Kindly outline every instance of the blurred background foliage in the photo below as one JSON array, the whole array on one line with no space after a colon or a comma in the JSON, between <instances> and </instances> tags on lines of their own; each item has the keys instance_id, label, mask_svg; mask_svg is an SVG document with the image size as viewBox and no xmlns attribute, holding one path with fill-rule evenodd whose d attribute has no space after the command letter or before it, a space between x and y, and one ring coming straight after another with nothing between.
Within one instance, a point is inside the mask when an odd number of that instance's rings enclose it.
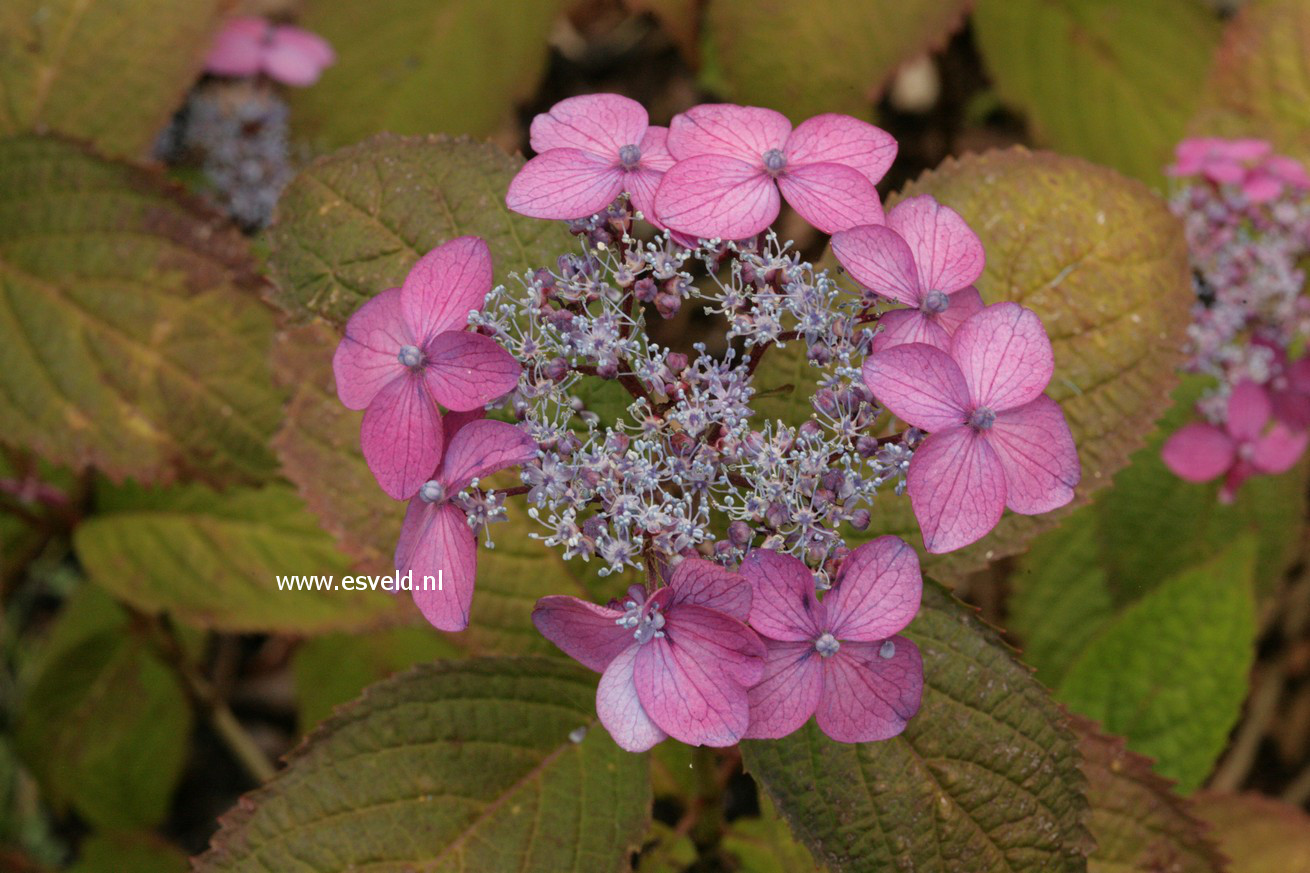
<instances>
[{"instance_id":1,"label":"blurred background foliage","mask_svg":"<svg viewBox=\"0 0 1310 873\"><path fill-rule=\"evenodd\" d=\"M334 804L398 743L430 750L409 765L480 797L478 838L508 854L454 854L471 869L566 863L538 842L518 850L525 822L499 818L497 801L533 774L548 826L596 821L595 859L619 845L639 871L939 869L1026 869L1291 871L1310 868L1310 597L1305 516L1307 468L1249 482L1234 505L1168 474L1157 455L1162 437L1185 418L1199 386L1175 377L1191 292L1178 228L1158 197L1174 144L1185 135L1257 136L1310 161L1310 4L1299 0L506 0L6 0L0 17L0 868L24 871L184 870L241 794L269 780L277 760L366 687L410 668L322 725L282 777L225 819L226 838L204 869L244 868L243 848ZM375 490L357 449L357 418L336 403L328 360L346 316L444 238L471 232L489 239L500 275L550 262L572 243L560 227L507 213L501 199L532 117L566 95L613 90L642 100L655 122L714 98L777 108L796 120L822 112L845 112L883 124L902 144L883 196L931 192L966 215L988 246L987 299L1022 299L1048 321L1060 366L1052 386L1076 428L1086 476L1076 507L1044 519L1010 518L982 544L929 565L931 574L1003 631L992 631L935 587L913 629L930 669L925 709L904 741L842 748L805 731L779 744L747 744L742 757L665 744L647 757L615 755L598 728L583 743L551 744L562 727L591 717L589 678L564 665L528 621L532 602L546 592L608 597L606 582L530 542L521 506L481 558L474 624L459 636L431 631L402 596L276 591L275 574L386 573L401 509ZM340 59L315 86L287 93L295 175L268 230L251 236L222 214L194 168L158 166L151 149L199 80L204 53L224 17L238 12L289 19L330 39ZM483 740L488 721L455 704L478 689L496 692L486 714L522 734L522 760L466 760L421 727L449 722ZM375 835L366 821L303 864L336 870ZM798 384L801 361L778 352L759 375L764 385ZM915 535L904 502L887 501L870 530ZM688 311L664 328L671 343L708 339L703 316ZM436 788L422 782L379 786L376 802L420 803ZM820 262L826 240L784 214L782 232ZM537 690L485 655L531 657ZM463 845L439 815L432 845ZM766 414L804 416L780 393ZM385 720L397 705L420 713L410 723ZM1039 766L1020 752L1038 746L1050 752Z\"/></svg>"}]
</instances>

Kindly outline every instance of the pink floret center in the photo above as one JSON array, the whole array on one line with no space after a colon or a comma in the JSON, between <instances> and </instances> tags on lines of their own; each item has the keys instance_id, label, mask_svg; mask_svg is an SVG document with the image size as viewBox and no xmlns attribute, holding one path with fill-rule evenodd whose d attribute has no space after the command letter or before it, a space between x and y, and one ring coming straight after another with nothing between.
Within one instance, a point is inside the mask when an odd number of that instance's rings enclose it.
<instances>
[{"instance_id":1,"label":"pink floret center","mask_svg":"<svg viewBox=\"0 0 1310 873\"><path fill-rule=\"evenodd\" d=\"M968 426L979 432L990 430L993 426L996 419L996 415L995 411L988 407L978 407L971 412L967 421Z\"/></svg>"},{"instance_id":2,"label":"pink floret center","mask_svg":"<svg viewBox=\"0 0 1310 873\"><path fill-rule=\"evenodd\" d=\"M771 175L776 176L781 173L787 163L786 158L782 151L778 149L770 149L762 154L762 161L765 168Z\"/></svg>"},{"instance_id":3,"label":"pink floret center","mask_svg":"<svg viewBox=\"0 0 1310 873\"><path fill-rule=\"evenodd\" d=\"M924 297L921 304L921 310L926 314L940 314L946 311L950 305L949 295L938 289L932 289Z\"/></svg>"},{"instance_id":4,"label":"pink floret center","mask_svg":"<svg viewBox=\"0 0 1310 873\"><path fill-rule=\"evenodd\" d=\"M641 151L639 146L635 144L628 144L621 147L619 151L619 161L621 166L626 170L631 170L637 167L642 157Z\"/></svg>"},{"instance_id":5,"label":"pink floret center","mask_svg":"<svg viewBox=\"0 0 1310 873\"><path fill-rule=\"evenodd\" d=\"M840 648L840 643L831 632L825 632L815 640L814 647L817 653L824 658L828 658L836 654Z\"/></svg>"}]
</instances>

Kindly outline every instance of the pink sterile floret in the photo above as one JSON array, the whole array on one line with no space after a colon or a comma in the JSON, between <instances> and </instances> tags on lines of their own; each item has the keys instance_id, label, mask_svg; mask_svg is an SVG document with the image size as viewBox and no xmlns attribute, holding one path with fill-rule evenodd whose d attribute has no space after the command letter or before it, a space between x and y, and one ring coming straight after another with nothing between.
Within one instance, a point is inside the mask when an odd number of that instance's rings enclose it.
<instances>
[{"instance_id":1,"label":"pink sterile floret","mask_svg":"<svg viewBox=\"0 0 1310 873\"><path fill-rule=\"evenodd\" d=\"M1207 423L1196 422L1183 427L1167 440L1162 450L1162 457L1168 467L1179 477L1192 482L1206 482L1223 475L1225 479L1220 492L1221 501L1232 501L1241 483L1254 474L1279 474L1291 468L1304 450L1310 437L1305 431L1294 431L1278 421L1268 428L1272 417L1272 404L1267 390L1251 382L1245 381L1234 387L1227 403L1227 420L1223 428Z\"/></svg>"},{"instance_id":2,"label":"pink sterile floret","mask_svg":"<svg viewBox=\"0 0 1310 873\"><path fill-rule=\"evenodd\" d=\"M435 248L416 263L400 288L387 290L367 302L350 318L333 362L339 399L348 408L365 411L361 428L361 443L366 462L384 491L394 499L408 499L431 477L441 459L444 440L438 404L457 411L475 410L515 388L521 368L511 355L487 336L465 331L470 311L481 309L492 286L492 264L487 244L477 237L460 237Z\"/></svg>"},{"instance_id":3,"label":"pink sterile floret","mask_svg":"<svg viewBox=\"0 0 1310 873\"><path fill-rule=\"evenodd\" d=\"M205 70L213 75L247 77L262 73L283 84L302 87L315 84L324 69L336 62L335 54L329 43L318 35L291 25L275 25L263 19L254 17L240 17L229 20L218 35L205 63Z\"/></svg>"},{"instance_id":4,"label":"pink sterile floret","mask_svg":"<svg viewBox=\"0 0 1310 873\"><path fill-rule=\"evenodd\" d=\"M623 191L628 192L635 207L650 221L654 222L654 193L664 172L674 163L666 147L667 129L649 125L648 113L640 103L617 94L600 94L567 98L533 119L529 141L538 155L526 163L508 186L507 205L520 214L547 219L575 219L588 217L605 209Z\"/></svg>"},{"instance_id":5,"label":"pink sterile floret","mask_svg":"<svg viewBox=\"0 0 1310 873\"><path fill-rule=\"evenodd\" d=\"M748 554L739 571L755 585L750 625L763 637L767 652L763 678L750 692L751 717L747 738L779 738L796 731L816 712L818 727L833 740L850 743L883 740L898 735L919 709L923 684L921 655L913 642L897 634L911 622L919 608L922 584L917 554L899 538L885 535L854 550L845 561L834 588L820 602L816 596L813 575L799 559L765 549Z\"/></svg>"},{"instance_id":6,"label":"pink sterile floret","mask_svg":"<svg viewBox=\"0 0 1310 873\"><path fill-rule=\"evenodd\" d=\"M395 565L399 574L413 572L413 599L426 619L441 631L462 631L468 624L476 570L476 542L463 511L450 501L471 482L511 466L525 463L535 455L537 445L519 427L503 422L478 419L482 412L448 414L444 421L451 434L446 451L434 478L424 483L410 501L395 552ZM425 575L440 581L439 590L421 586Z\"/></svg>"},{"instance_id":7,"label":"pink sterile floret","mask_svg":"<svg viewBox=\"0 0 1310 873\"><path fill-rule=\"evenodd\" d=\"M549 596L539 600L532 617L538 630L578 662L603 674L597 690L597 709L601 722L622 749L644 752L668 736L692 745L727 746L737 743L747 731L750 715L747 691L763 674L765 649L762 640L745 624L751 613L752 591L748 580L704 559L687 558L674 571L667 586L650 592L640 586L630 587L627 601L601 607L570 596Z\"/></svg>"},{"instance_id":8,"label":"pink sterile floret","mask_svg":"<svg viewBox=\"0 0 1310 873\"><path fill-rule=\"evenodd\" d=\"M970 317L955 331L949 353L923 342L901 345L872 354L864 363L864 379L879 401L904 422L930 433L912 456L907 477L908 494L928 552L948 552L978 540L995 526L1006 507L1023 514L1043 513L1068 503L1080 478L1080 465L1069 428L1060 407L1043 393L1054 371L1052 347L1040 321L1034 312L1009 302L990 306Z\"/></svg>"},{"instance_id":9,"label":"pink sterile floret","mask_svg":"<svg viewBox=\"0 0 1310 873\"><path fill-rule=\"evenodd\" d=\"M920 195L901 202L888 213L885 225L860 226L833 235L832 248L838 260L857 281L874 292L913 308L887 312L881 316L873 347L874 352L907 343L922 342L949 351L952 334L964 320L984 307L980 296L973 284L981 275L985 260L983 246L976 235L955 211L936 202L930 195Z\"/></svg>"},{"instance_id":10,"label":"pink sterile floret","mask_svg":"<svg viewBox=\"0 0 1310 873\"><path fill-rule=\"evenodd\" d=\"M1287 157L1274 155L1272 145L1267 141L1254 139L1191 138L1182 141L1176 148L1176 163L1169 168L1169 174L1180 177L1201 176L1216 184L1238 186L1252 203L1266 203L1278 198L1286 187L1302 190L1310 189L1310 177L1300 163Z\"/></svg>"},{"instance_id":11,"label":"pink sterile floret","mask_svg":"<svg viewBox=\"0 0 1310 873\"><path fill-rule=\"evenodd\" d=\"M671 120L667 146L678 163L665 174L654 199L657 219L673 230L703 238L742 239L763 231L779 215L780 193L799 214L816 227L829 233L864 224L882 223L882 207L875 187L896 156L897 142L883 130L847 115L825 114L807 120L793 130L788 118L773 110L724 104L698 105Z\"/></svg>"}]
</instances>

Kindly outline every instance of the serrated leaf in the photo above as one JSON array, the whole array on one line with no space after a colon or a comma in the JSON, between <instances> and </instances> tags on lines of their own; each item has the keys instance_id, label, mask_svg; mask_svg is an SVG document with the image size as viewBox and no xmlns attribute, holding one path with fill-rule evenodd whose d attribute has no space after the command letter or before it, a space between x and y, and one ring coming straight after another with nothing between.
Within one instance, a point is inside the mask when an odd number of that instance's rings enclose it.
<instances>
[{"instance_id":1,"label":"serrated leaf","mask_svg":"<svg viewBox=\"0 0 1310 873\"><path fill-rule=\"evenodd\" d=\"M186 624L222 630L309 633L376 626L397 617L408 604L384 591L308 590L279 590L277 576L333 575L338 579L350 570L349 563L288 487L276 484L259 489L232 489L220 494L196 485L153 491L132 487L110 490L101 497L98 512L74 530L74 547L90 578L136 609L149 613L166 612Z\"/></svg>"},{"instance_id":2,"label":"serrated leaf","mask_svg":"<svg viewBox=\"0 0 1310 873\"><path fill-rule=\"evenodd\" d=\"M979 46L1002 98L1025 111L1041 144L1111 166L1154 184L1160 184L1174 147L1199 103L1198 83L1204 79L1220 35L1217 17L1193 0L1014 0L978 0L973 20Z\"/></svg>"},{"instance_id":3,"label":"serrated leaf","mask_svg":"<svg viewBox=\"0 0 1310 873\"><path fill-rule=\"evenodd\" d=\"M1303 809L1254 793L1228 795L1214 792L1201 792L1193 798L1195 813L1209 823L1222 851L1229 859L1229 873L1286 873L1310 869L1310 818Z\"/></svg>"},{"instance_id":4,"label":"serrated leaf","mask_svg":"<svg viewBox=\"0 0 1310 873\"><path fill-rule=\"evenodd\" d=\"M1178 782L1181 791L1191 791L1202 783L1225 744L1246 696L1248 671L1254 658L1255 622L1252 588L1256 551L1253 539L1244 536L1214 559L1172 577L1101 625L1058 682L1055 695L1073 709L1099 722L1108 731L1127 737L1130 748L1155 759L1158 772Z\"/></svg>"},{"instance_id":5,"label":"serrated leaf","mask_svg":"<svg viewBox=\"0 0 1310 873\"><path fill-rule=\"evenodd\" d=\"M53 463L79 468L93 465L115 479L166 480L181 472L217 481L266 479L276 471L268 442L280 417L281 397L271 384L267 359L273 333L272 314L255 298L262 282L254 275L245 240L235 231L151 173L98 159L79 147L57 140L24 137L0 142L0 398L0 433L5 441L28 447Z\"/></svg>"},{"instance_id":6,"label":"serrated leaf","mask_svg":"<svg viewBox=\"0 0 1310 873\"><path fill-rule=\"evenodd\" d=\"M502 0L494 5L476 0L379 0L364 4L349 0L320 0L306 7L300 23L333 43L339 59L312 88L300 89L292 95L292 119L299 133L332 146L340 146L384 130L406 135L441 131L452 134L488 135L502 125L516 102L531 95L545 67L548 37L561 4L558 0Z\"/></svg>"},{"instance_id":7,"label":"serrated leaf","mask_svg":"<svg viewBox=\"0 0 1310 873\"><path fill-rule=\"evenodd\" d=\"M223 5L219 0L7 0L0 10L0 137L22 132L53 130L95 143L107 153L143 157L198 75Z\"/></svg>"},{"instance_id":8,"label":"serrated leaf","mask_svg":"<svg viewBox=\"0 0 1310 873\"><path fill-rule=\"evenodd\" d=\"M650 819L648 758L623 752L597 724L594 708L596 675L563 661L522 658L475 660L427 664L370 688L358 702L330 719L290 756L285 769L226 816L209 852L195 860L198 873L295 869L322 871L353 869L448 871L513 869L529 873L598 873L629 870L629 851L639 844ZM580 726L589 728L580 743L569 738Z\"/></svg>"},{"instance_id":9,"label":"serrated leaf","mask_svg":"<svg viewBox=\"0 0 1310 873\"><path fill-rule=\"evenodd\" d=\"M21 757L43 785L45 796L61 806L71 805L88 821L113 830L152 825L164 818L186 757L193 715L176 674L155 655L142 631L122 625L89 633L44 663L26 690L18 716L17 745Z\"/></svg>"},{"instance_id":10,"label":"serrated leaf","mask_svg":"<svg viewBox=\"0 0 1310 873\"><path fill-rule=\"evenodd\" d=\"M1079 736L1079 748L1083 759L1082 770L1087 779L1087 799L1091 809L1088 824L1097 845L1087 864L1089 873L1128 873L1132 871L1167 870L1171 873L1224 873L1226 868L1200 822L1192 814L1186 801L1175 793L1168 782L1154 773L1149 760L1128 750L1122 738L1102 734L1088 719L1075 718L1073 724Z\"/></svg>"},{"instance_id":11,"label":"serrated leaf","mask_svg":"<svg viewBox=\"0 0 1310 873\"><path fill-rule=\"evenodd\" d=\"M811 720L803 729L783 740L743 742L745 766L768 792L795 834L835 871L1049 871L1082 871L1091 847L1083 826L1085 805L1075 743L1056 704L995 635L939 586L926 585L921 611L907 631L923 653L925 686L922 707L901 736L881 743L843 744L827 739Z\"/></svg>"},{"instance_id":12,"label":"serrated leaf","mask_svg":"<svg viewBox=\"0 0 1310 873\"><path fill-rule=\"evenodd\" d=\"M1310 69L1305 60L1310 51L1310 6L1299 0L1248 0L1226 27L1203 93L1202 108L1190 126L1193 135L1249 136L1271 139L1280 150L1303 160L1310 160Z\"/></svg>"},{"instance_id":13,"label":"serrated leaf","mask_svg":"<svg viewBox=\"0 0 1310 873\"><path fill-rule=\"evenodd\" d=\"M504 204L505 191L523 159L509 156L490 144L438 136L408 138L382 134L313 162L290 183L279 203L277 220L270 232L272 251L270 267L278 287L273 300L293 316L318 315L341 325L362 303L389 287L399 286L418 258L442 242L463 234L483 237L490 246L497 281L504 282L507 273L554 265L558 255L575 248L562 223L530 219L510 212Z\"/></svg>"},{"instance_id":14,"label":"serrated leaf","mask_svg":"<svg viewBox=\"0 0 1310 873\"><path fill-rule=\"evenodd\" d=\"M331 715L334 707L354 699L368 686L419 663L459 657L462 653L453 636L441 633L425 623L421 626L391 628L364 634L329 634L309 639L297 649L292 661L296 692L298 721L302 733L307 733L311 728Z\"/></svg>"},{"instance_id":15,"label":"serrated leaf","mask_svg":"<svg viewBox=\"0 0 1310 873\"><path fill-rule=\"evenodd\" d=\"M867 0L858 4L836 0L815 0L802 4L780 0L716 0L708 5L704 22L707 53L715 62L713 81L733 102L771 107L785 113L796 123L822 112L841 112L865 118L899 66L926 51L942 46L963 20L969 0Z\"/></svg>"},{"instance_id":16,"label":"serrated leaf","mask_svg":"<svg viewBox=\"0 0 1310 873\"><path fill-rule=\"evenodd\" d=\"M1162 201L1141 183L1079 159L1017 148L954 159L910 184L898 197L928 194L961 213L982 239L988 263L978 286L987 303L1013 299L1040 315L1053 342L1056 368L1047 392L1062 405L1079 449L1083 475L1073 505L1084 503L1116 473L1142 444L1175 384L1193 293L1182 227ZM975 544L949 554L925 556L925 566L936 578L952 582L998 558L1022 551L1033 537L1055 525L1071 508L1034 517L1007 513L993 532ZM793 383L797 389L768 401L798 422L810 414L807 401L818 371L805 366L799 343L765 358L755 382L762 389ZM897 498L888 491L879 496L867 534L848 534L848 541L896 532L920 550L923 544L906 497Z\"/></svg>"}]
</instances>

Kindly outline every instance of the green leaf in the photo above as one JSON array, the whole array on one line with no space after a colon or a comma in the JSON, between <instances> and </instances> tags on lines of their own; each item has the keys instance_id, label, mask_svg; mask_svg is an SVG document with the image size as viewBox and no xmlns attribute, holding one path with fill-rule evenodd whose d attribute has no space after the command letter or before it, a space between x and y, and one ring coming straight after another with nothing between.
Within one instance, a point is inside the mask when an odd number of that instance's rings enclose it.
<instances>
[{"instance_id":1,"label":"green leaf","mask_svg":"<svg viewBox=\"0 0 1310 873\"><path fill-rule=\"evenodd\" d=\"M300 24L330 40L339 58L314 87L296 90L291 96L293 122L300 133L332 146L340 146L384 130L406 135L440 131L452 134L488 135L503 125L516 102L532 94L545 68L547 41L561 4L558 0L502 0L494 5L476 0L379 0L363 4L350 0L320 0L306 6Z\"/></svg>"},{"instance_id":2,"label":"green leaf","mask_svg":"<svg viewBox=\"0 0 1310 873\"><path fill-rule=\"evenodd\" d=\"M966 0L868 0L860 3L826 0L796 3L785 0L716 0L708 5L705 20L706 53L715 60L714 82L733 102L777 108L797 123L812 115L835 111L868 118L874 104L899 66L928 50L942 46L962 21L969 4Z\"/></svg>"},{"instance_id":3,"label":"green leaf","mask_svg":"<svg viewBox=\"0 0 1310 873\"><path fill-rule=\"evenodd\" d=\"M189 868L188 859L179 849L149 833L129 833L92 834L79 846L79 860L69 869L69 873L185 873Z\"/></svg>"},{"instance_id":4,"label":"green leaf","mask_svg":"<svg viewBox=\"0 0 1310 873\"><path fill-rule=\"evenodd\" d=\"M145 154L198 75L223 5L219 0L7 0L0 9L0 137L22 132L52 130L93 142L107 153L137 156Z\"/></svg>"},{"instance_id":5,"label":"green leaf","mask_svg":"<svg viewBox=\"0 0 1310 873\"><path fill-rule=\"evenodd\" d=\"M42 784L45 796L60 806L72 805L88 821L106 828L121 829L152 825L164 819L187 754L193 715L177 675L156 656L142 630L129 625L125 619L103 630L93 630L74 643L67 640L59 653L42 664L23 696L16 727L18 752Z\"/></svg>"},{"instance_id":6,"label":"green leaf","mask_svg":"<svg viewBox=\"0 0 1310 873\"><path fill-rule=\"evenodd\" d=\"M351 570L348 562L290 489L280 484L258 489L233 489L221 494L196 486L152 491L134 487L109 490L101 497L98 513L80 525L73 534L76 553L92 580L135 608L148 613L166 612L184 623L221 630L310 633L377 626L407 608L406 600L378 590L279 590L278 575L343 575Z\"/></svg>"},{"instance_id":7,"label":"green leaf","mask_svg":"<svg viewBox=\"0 0 1310 873\"><path fill-rule=\"evenodd\" d=\"M441 633L425 623L421 626L393 628L364 634L331 634L309 639L297 649L292 661L297 699L297 710L300 729L303 734L331 715L334 708L355 698L369 685L422 662L459 657L462 653L453 636Z\"/></svg>"},{"instance_id":8,"label":"green leaf","mask_svg":"<svg viewBox=\"0 0 1310 873\"><path fill-rule=\"evenodd\" d=\"M1248 0L1227 25L1203 94L1202 108L1190 126L1194 135L1248 136L1271 139L1280 150L1303 160L1310 160L1310 69L1304 61L1310 50L1310 6L1299 0Z\"/></svg>"},{"instance_id":9,"label":"green leaf","mask_svg":"<svg viewBox=\"0 0 1310 873\"><path fill-rule=\"evenodd\" d=\"M1231 794L1204 792L1194 796L1195 813L1209 823L1222 851L1229 859L1229 873L1284 873L1310 869L1310 818L1303 809L1255 793Z\"/></svg>"},{"instance_id":10,"label":"green leaf","mask_svg":"<svg viewBox=\"0 0 1310 873\"><path fill-rule=\"evenodd\" d=\"M1163 171L1199 102L1198 82L1203 81L1220 34L1217 17L1193 0L1008 0L979 0L973 19L979 46L1002 98L1025 111L1038 138L1045 145L1104 164L1157 185L1163 182Z\"/></svg>"},{"instance_id":11,"label":"green leaf","mask_svg":"<svg viewBox=\"0 0 1310 873\"><path fill-rule=\"evenodd\" d=\"M679 834L672 828L658 821L654 821L642 847L641 852L635 863L634 873L684 873L696 862L698 855L696 847L689 835Z\"/></svg>"},{"instance_id":12,"label":"green leaf","mask_svg":"<svg viewBox=\"0 0 1310 873\"><path fill-rule=\"evenodd\" d=\"M61 141L25 137L0 142L0 398L0 431L5 441L29 447L53 463L81 468L92 464L115 479L166 480L181 472L217 481L266 479L276 471L268 444L281 412L281 397L271 384L267 359L273 332L271 312L255 298L262 284L254 272L243 237L152 173L98 159L81 148Z\"/></svg>"},{"instance_id":13,"label":"green leaf","mask_svg":"<svg viewBox=\"0 0 1310 873\"><path fill-rule=\"evenodd\" d=\"M1252 584L1256 555L1255 542L1244 536L1216 558L1172 577L1101 625L1056 685L1056 696L1078 712L1096 720L1109 731L1127 737L1131 749L1156 759L1158 772L1177 781L1184 792L1200 786L1225 745L1245 698L1256 633Z\"/></svg>"},{"instance_id":14,"label":"green leaf","mask_svg":"<svg viewBox=\"0 0 1310 873\"><path fill-rule=\"evenodd\" d=\"M1101 734L1092 722L1079 718L1074 720L1083 759L1082 770L1088 781L1087 798L1091 808L1088 825L1098 846L1089 859L1088 873L1116 873L1122 871L1168 870L1172 873L1222 873L1227 869L1205 832L1204 826L1193 816L1186 801L1177 795L1168 782L1154 773L1149 760L1128 750L1122 738Z\"/></svg>"},{"instance_id":15,"label":"green leaf","mask_svg":"<svg viewBox=\"0 0 1310 873\"><path fill-rule=\"evenodd\" d=\"M731 822L722 842L723 850L737 859L740 869L760 873L814 873L822 868L807 849L793 837L785 821L780 818L766 795L760 795L761 815L757 818L739 818Z\"/></svg>"},{"instance_id":16,"label":"green leaf","mask_svg":"<svg viewBox=\"0 0 1310 873\"><path fill-rule=\"evenodd\" d=\"M1141 446L1175 384L1193 295L1183 230L1163 202L1141 183L1078 159L1016 148L953 159L909 185L899 196L930 194L962 214L983 241L988 261L978 286L986 302L1018 301L1040 315L1053 342L1056 368L1047 392L1062 405L1079 450L1083 470L1074 505L1084 503L1127 463L1129 454ZM1030 540L1069 513L1066 509L1034 517L1008 513L993 532L972 546L944 555L926 556L924 565L937 578L952 582L998 558L1022 551ZM772 400L770 409L798 417L810 415L804 404L818 372L805 366L800 348L788 348L766 356L755 381L762 390L793 383L798 390ZM920 549L922 543L907 498L886 493L877 501L866 537L895 532Z\"/></svg>"},{"instance_id":17,"label":"green leaf","mask_svg":"<svg viewBox=\"0 0 1310 873\"><path fill-rule=\"evenodd\" d=\"M523 160L506 155L493 145L439 136L406 138L383 134L313 162L292 181L279 202L278 220L270 232L272 251L270 267L278 287L273 300L290 313L302 317L316 314L341 325L362 303L389 287L399 286L417 259L442 242L461 235L477 235L488 241L498 281L504 282L507 273L554 265L558 256L576 246L562 224L523 217L509 211L503 202L508 185Z\"/></svg>"},{"instance_id":18,"label":"green leaf","mask_svg":"<svg viewBox=\"0 0 1310 873\"><path fill-rule=\"evenodd\" d=\"M907 632L923 653L925 686L921 710L900 737L880 743L844 744L827 739L811 721L798 732L783 740L743 742L746 768L768 792L796 835L835 871L882 871L893 869L924 871L1082 871L1090 845L1083 824L1085 808L1075 742L1058 707L993 632L937 585L928 584L920 613Z\"/></svg>"},{"instance_id":19,"label":"green leaf","mask_svg":"<svg viewBox=\"0 0 1310 873\"><path fill-rule=\"evenodd\" d=\"M424 665L370 688L357 703L335 715L290 756L285 770L226 815L208 853L197 859L197 872L298 869L327 872L361 867L431 871L496 870L593 873L629 870L629 851L637 847L649 823L651 800L647 757L622 752L597 723L594 708L596 674L560 661L524 658L475 660ZM569 738L581 727L588 728L581 743Z\"/></svg>"}]
</instances>

